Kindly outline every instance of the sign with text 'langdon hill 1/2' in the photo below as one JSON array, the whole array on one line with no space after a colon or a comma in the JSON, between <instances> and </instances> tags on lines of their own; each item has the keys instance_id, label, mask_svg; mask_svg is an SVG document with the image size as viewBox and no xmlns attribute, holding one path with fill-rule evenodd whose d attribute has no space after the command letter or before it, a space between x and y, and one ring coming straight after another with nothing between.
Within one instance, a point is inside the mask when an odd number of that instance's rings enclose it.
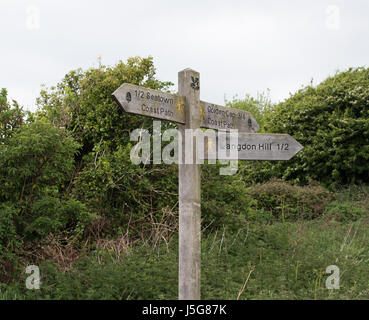
<instances>
[{"instance_id":1,"label":"sign with text 'langdon hill 1/2'","mask_svg":"<svg viewBox=\"0 0 369 320\"><path fill-rule=\"evenodd\" d=\"M273 161L278 160L289 160L300 151L303 149L303 146L288 134L270 134L248 133L238 133L236 139L232 140L230 134L225 133L223 134L218 134L214 142L211 137L205 140L206 148L202 151L198 150L199 159L237 160L269 160Z\"/></svg>"}]
</instances>

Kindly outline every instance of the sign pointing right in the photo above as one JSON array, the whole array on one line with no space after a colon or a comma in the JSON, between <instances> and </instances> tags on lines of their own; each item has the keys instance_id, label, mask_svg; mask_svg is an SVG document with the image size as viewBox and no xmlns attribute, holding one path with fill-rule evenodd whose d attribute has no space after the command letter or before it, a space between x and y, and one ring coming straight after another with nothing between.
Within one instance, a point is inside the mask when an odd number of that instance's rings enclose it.
<instances>
[{"instance_id":1,"label":"sign pointing right","mask_svg":"<svg viewBox=\"0 0 369 320\"><path fill-rule=\"evenodd\" d=\"M204 159L233 160L289 160L300 151L303 149L303 146L288 134L270 134L248 133L238 133L238 143L236 139L231 139L229 134L222 133L224 134L222 138L217 137L216 147L212 148L205 148L205 154ZM212 145L212 141L207 140L207 146Z\"/></svg>"},{"instance_id":2,"label":"sign pointing right","mask_svg":"<svg viewBox=\"0 0 369 320\"><path fill-rule=\"evenodd\" d=\"M200 101L200 126L204 128L214 129L221 130L236 129L240 132L244 132L247 133L252 132L256 132L259 128L259 126L252 114L250 112L233 108L221 106L206 102Z\"/></svg>"}]
</instances>

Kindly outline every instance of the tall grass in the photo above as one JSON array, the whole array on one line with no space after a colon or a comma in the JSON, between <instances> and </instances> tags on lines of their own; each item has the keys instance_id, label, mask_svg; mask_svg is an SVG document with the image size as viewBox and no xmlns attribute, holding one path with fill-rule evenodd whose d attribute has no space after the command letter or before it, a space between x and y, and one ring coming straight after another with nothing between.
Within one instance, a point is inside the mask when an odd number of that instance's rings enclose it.
<instances>
[{"instance_id":1,"label":"tall grass","mask_svg":"<svg viewBox=\"0 0 369 320\"><path fill-rule=\"evenodd\" d=\"M352 190L336 193L334 200L328 204L324 213L314 220L300 220L277 219L273 222L251 221L239 226L237 232L232 231L226 225L212 232L205 232L202 237L201 294L204 299L369 299L368 275L369 271L368 229L369 218L368 201L366 197L368 189L362 190L360 194L352 195ZM178 240L176 234L155 246L143 241L130 242L124 238L101 240L92 249L80 254L78 260L73 263L73 267L61 269L58 260L46 260L40 264L41 277L41 289L33 291L25 289L25 279L24 268L19 266L17 278L21 280L0 286L0 299L177 299L178 267ZM326 268L331 265L336 265L340 271L340 290L330 290L326 288ZM347 213L357 209L361 214L351 215Z\"/></svg>"}]
</instances>

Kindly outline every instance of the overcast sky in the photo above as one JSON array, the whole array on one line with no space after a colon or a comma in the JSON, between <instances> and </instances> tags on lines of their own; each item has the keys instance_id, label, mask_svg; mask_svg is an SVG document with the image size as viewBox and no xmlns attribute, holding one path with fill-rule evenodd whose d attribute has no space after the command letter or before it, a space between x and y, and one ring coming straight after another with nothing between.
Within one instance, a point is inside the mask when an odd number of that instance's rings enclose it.
<instances>
[{"instance_id":1,"label":"overcast sky","mask_svg":"<svg viewBox=\"0 0 369 320\"><path fill-rule=\"evenodd\" d=\"M236 95L241 97L248 93L253 95L270 89L270 96L273 102L281 101L312 80L316 84L335 72L349 67L368 66L369 54L369 0L316 0L243 1L159 0L152 1L74 0L0 0L0 86L8 89L9 95L30 110L35 110L35 99L39 94L41 84L48 86L55 85L69 71L80 67L84 69L97 66L100 55L104 65L113 65L132 56L153 56L159 79L177 84L177 72L188 67L200 72L202 100L220 104Z\"/></svg>"}]
</instances>

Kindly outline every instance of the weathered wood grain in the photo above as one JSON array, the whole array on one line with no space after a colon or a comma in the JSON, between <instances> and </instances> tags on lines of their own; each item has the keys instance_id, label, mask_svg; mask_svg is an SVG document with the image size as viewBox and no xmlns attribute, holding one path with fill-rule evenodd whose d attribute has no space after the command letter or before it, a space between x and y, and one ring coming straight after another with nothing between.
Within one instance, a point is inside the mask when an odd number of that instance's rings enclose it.
<instances>
[{"instance_id":1,"label":"weathered wood grain","mask_svg":"<svg viewBox=\"0 0 369 320\"><path fill-rule=\"evenodd\" d=\"M179 129L182 135L182 150L189 151L190 154L181 153L182 160L178 166L179 168L179 284L178 289L180 300L200 300L201 252L201 193L200 188L201 184L200 165L195 163L196 150L196 146L194 137L187 138L184 130L191 129L198 129L200 125L199 100L199 73L191 69L186 69L178 73L178 80L179 94L185 97L186 121L184 125L179 125ZM184 146L192 142L192 146L188 149ZM186 159L191 158L191 163ZM186 141L188 139L192 141Z\"/></svg>"}]
</instances>

